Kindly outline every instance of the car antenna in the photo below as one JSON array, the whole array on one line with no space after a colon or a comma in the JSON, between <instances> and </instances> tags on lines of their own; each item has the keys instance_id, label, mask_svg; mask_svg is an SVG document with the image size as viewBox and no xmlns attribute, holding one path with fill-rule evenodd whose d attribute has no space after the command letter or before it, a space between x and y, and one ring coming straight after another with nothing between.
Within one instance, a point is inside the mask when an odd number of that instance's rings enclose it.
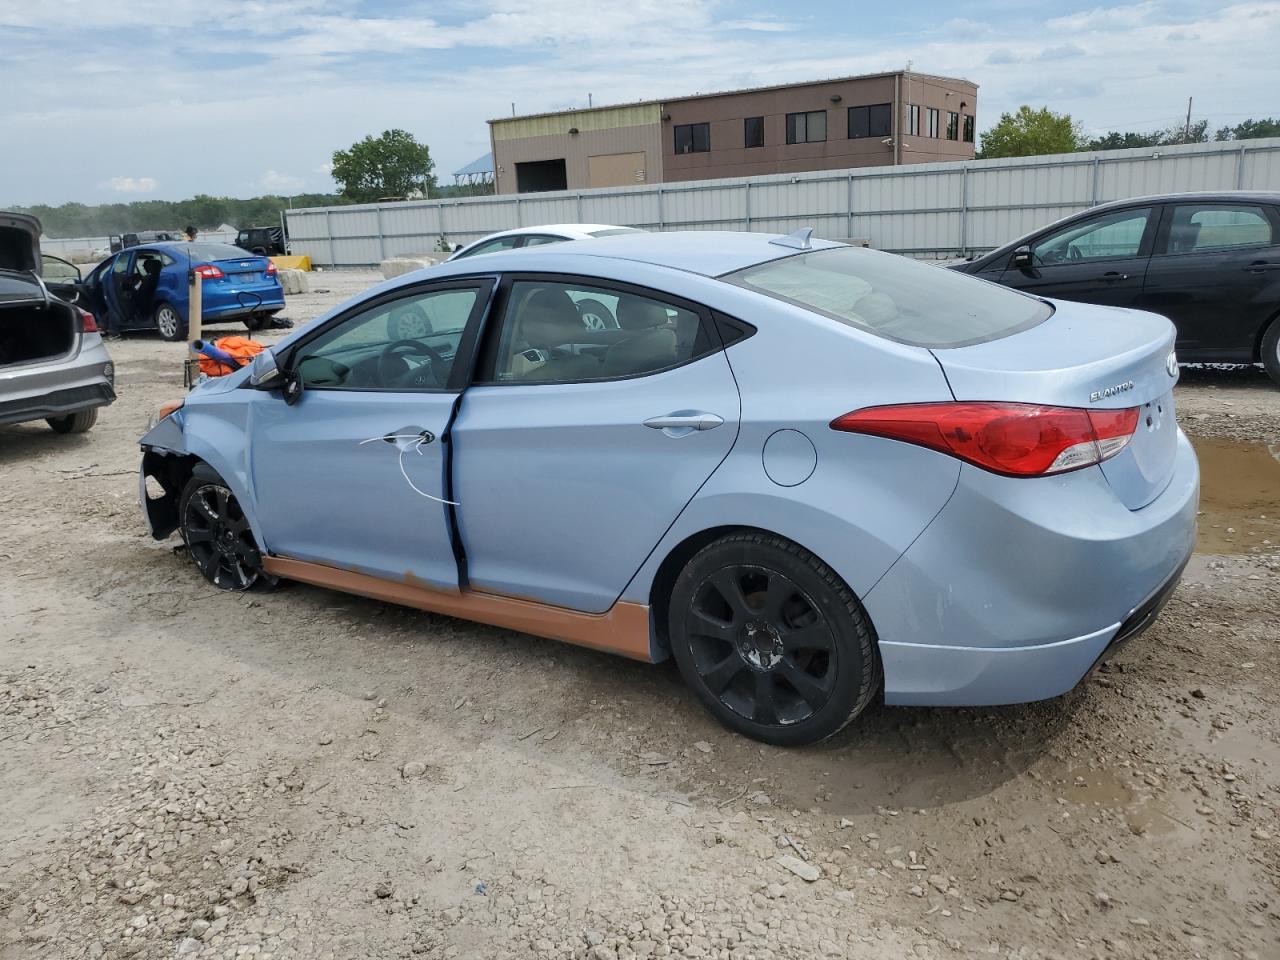
<instances>
[{"instance_id":1,"label":"car antenna","mask_svg":"<svg viewBox=\"0 0 1280 960\"><path fill-rule=\"evenodd\" d=\"M814 230L810 227L805 227L785 236L770 240L769 243L790 248L805 250L813 249L811 240Z\"/></svg>"}]
</instances>

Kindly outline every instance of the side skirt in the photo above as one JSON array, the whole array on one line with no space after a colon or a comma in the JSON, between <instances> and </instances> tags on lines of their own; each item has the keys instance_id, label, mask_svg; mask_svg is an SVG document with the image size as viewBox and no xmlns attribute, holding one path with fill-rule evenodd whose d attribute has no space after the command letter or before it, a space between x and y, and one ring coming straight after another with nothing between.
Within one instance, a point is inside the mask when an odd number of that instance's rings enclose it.
<instances>
[{"instance_id":1,"label":"side skirt","mask_svg":"<svg viewBox=\"0 0 1280 960\"><path fill-rule=\"evenodd\" d=\"M409 577L402 581L393 581L321 564L270 555L262 560L264 571L271 575L419 609L562 641L646 662L652 662L649 605L619 601L603 614L585 613L526 599L472 591L451 592L435 588Z\"/></svg>"}]
</instances>

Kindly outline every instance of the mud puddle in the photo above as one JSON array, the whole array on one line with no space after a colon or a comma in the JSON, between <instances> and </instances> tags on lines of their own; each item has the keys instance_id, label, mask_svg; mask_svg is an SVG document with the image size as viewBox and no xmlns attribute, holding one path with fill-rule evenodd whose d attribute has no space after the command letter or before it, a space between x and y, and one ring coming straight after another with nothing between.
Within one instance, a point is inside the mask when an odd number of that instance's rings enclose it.
<instances>
[{"instance_id":1,"label":"mud puddle","mask_svg":"<svg viewBox=\"0 0 1280 960\"><path fill-rule=\"evenodd\" d=\"M1088 808L1109 810L1121 817L1134 834L1166 834L1186 825L1153 801L1149 796L1126 783L1114 770L1078 768L1069 772L1064 798L1074 804Z\"/></svg>"},{"instance_id":2,"label":"mud puddle","mask_svg":"<svg viewBox=\"0 0 1280 960\"><path fill-rule=\"evenodd\" d=\"M1193 438L1192 442L1200 462L1201 474L1201 494L1199 524L1196 552L1209 554L1236 555L1280 547L1280 443L1271 444L1253 443L1221 438Z\"/></svg>"}]
</instances>

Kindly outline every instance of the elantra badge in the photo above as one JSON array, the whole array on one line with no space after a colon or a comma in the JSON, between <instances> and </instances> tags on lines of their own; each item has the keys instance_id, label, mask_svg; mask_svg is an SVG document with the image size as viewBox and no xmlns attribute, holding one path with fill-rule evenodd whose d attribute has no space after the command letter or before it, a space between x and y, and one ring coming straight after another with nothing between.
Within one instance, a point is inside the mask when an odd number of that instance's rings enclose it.
<instances>
[{"instance_id":1,"label":"elantra badge","mask_svg":"<svg viewBox=\"0 0 1280 960\"><path fill-rule=\"evenodd\" d=\"M1090 402L1096 402L1133 389L1136 384L1131 380L1125 382L1107 387L1101 390L1090 393Z\"/></svg>"}]
</instances>

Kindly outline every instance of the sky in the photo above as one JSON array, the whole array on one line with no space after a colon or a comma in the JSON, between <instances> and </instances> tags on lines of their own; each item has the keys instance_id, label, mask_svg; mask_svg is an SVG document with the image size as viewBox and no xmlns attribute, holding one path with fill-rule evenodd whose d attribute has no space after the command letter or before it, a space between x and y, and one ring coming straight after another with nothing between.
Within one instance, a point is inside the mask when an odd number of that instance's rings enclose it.
<instances>
[{"instance_id":1,"label":"sky","mask_svg":"<svg viewBox=\"0 0 1280 960\"><path fill-rule=\"evenodd\" d=\"M1147 131L1181 123L1192 95L1194 118L1208 117L1211 130L1251 117L1280 116L1280 1L1145 0L1102 5L1074 0L968 0L964 3L771 0L497 0L374 2L370 0L0 0L0 206L185 198L200 193L243 197L335 190L327 168L334 150L395 126L429 144L440 180L488 150L488 118L527 113L613 103L899 69L967 78L976 82L979 132L1024 103L1070 113L1091 135L1113 129Z\"/></svg>"}]
</instances>

